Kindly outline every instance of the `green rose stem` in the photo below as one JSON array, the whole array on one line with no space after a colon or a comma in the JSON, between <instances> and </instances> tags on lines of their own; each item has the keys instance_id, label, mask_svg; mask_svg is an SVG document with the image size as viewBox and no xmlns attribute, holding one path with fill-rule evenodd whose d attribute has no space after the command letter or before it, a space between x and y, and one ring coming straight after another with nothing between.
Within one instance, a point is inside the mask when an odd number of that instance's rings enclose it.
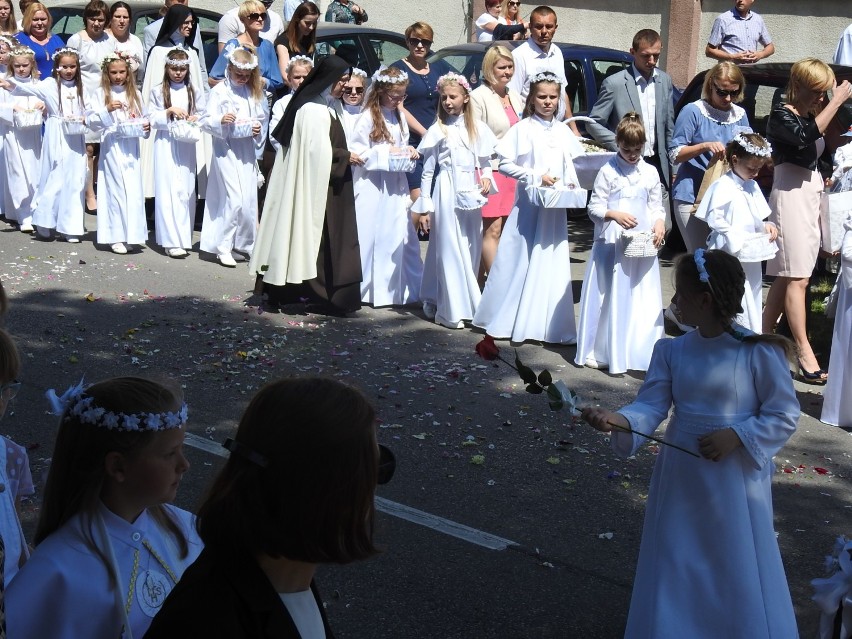
<instances>
[{"instance_id":1,"label":"green rose stem","mask_svg":"<svg viewBox=\"0 0 852 639\"><path fill-rule=\"evenodd\" d=\"M676 449L700 459L700 455L677 445L671 443L659 438L636 431L631 428L619 425L608 420L606 423L615 428L624 432L638 435L663 445L669 446Z\"/></svg>"}]
</instances>

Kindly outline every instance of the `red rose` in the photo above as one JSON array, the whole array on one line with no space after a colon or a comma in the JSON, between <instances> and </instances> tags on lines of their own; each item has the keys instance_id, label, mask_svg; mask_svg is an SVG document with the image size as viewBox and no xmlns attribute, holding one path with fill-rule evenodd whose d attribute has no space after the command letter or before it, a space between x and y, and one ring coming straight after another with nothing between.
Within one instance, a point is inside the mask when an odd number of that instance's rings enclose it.
<instances>
[{"instance_id":1,"label":"red rose","mask_svg":"<svg viewBox=\"0 0 852 639\"><path fill-rule=\"evenodd\" d=\"M485 360L492 361L498 358L500 349L494 342L494 338L487 334L480 342L476 344L475 349L476 353Z\"/></svg>"}]
</instances>

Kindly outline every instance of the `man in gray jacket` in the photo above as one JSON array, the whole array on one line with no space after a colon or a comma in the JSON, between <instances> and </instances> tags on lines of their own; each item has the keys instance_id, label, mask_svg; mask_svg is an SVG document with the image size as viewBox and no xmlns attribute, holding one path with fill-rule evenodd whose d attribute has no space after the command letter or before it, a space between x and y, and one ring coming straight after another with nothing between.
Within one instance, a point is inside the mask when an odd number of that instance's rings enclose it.
<instances>
[{"instance_id":1,"label":"man in gray jacket","mask_svg":"<svg viewBox=\"0 0 852 639\"><path fill-rule=\"evenodd\" d=\"M660 35L652 29L644 29L635 34L630 52L634 60L630 67L604 79L598 99L589 115L595 122L586 124L586 130L595 140L609 150L616 151L615 134L616 127L626 113L635 112L640 115L646 130L647 141L643 153L645 161L656 167L666 191L671 185L671 169L667 155L667 149L674 128L671 77L657 67L662 47Z\"/></svg>"}]
</instances>

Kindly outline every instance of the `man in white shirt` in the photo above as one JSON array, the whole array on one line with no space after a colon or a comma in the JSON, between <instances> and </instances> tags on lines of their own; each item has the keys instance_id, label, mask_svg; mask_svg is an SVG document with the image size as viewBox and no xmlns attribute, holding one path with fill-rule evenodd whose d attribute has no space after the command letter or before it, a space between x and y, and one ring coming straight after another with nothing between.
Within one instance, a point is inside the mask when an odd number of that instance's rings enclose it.
<instances>
[{"instance_id":1,"label":"man in white shirt","mask_svg":"<svg viewBox=\"0 0 852 639\"><path fill-rule=\"evenodd\" d=\"M850 24L840 37L833 60L834 64L852 66L852 24Z\"/></svg>"},{"instance_id":2,"label":"man in white shirt","mask_svg":"<svg viewBox=\"0 0 852 639\"><path fill-rule=\"evenodd\" d=\"M283 14L285 23L289 23L295 11L305 0L285 0L284 3ZM315 2L315 3L320 9L322 15L321 5L319 1Z\"/></svg>"},{"instance_id":3,"label":"man in white shirt","mask_svg":"<svg viewBox=\"0 0 852 639\"><path fill-rule=\"evenodd\" d=\"M218 49L221 53L225 45L229 40L237 38L240 34L245 32L245 26L238 16L239 6L236 6L224 13L218 24ZM273 43L278 36L284 31L284 24L282 18L270 8L274 0L260 0L267 10L263 28L259 34L261 38Z\"/></svg>"},{"instance_id":4,"label":"man in white shirt","mask_svg":"<svg viewBox=\"0 0 852 639\"><path fill-rule=\"evenodd\" d=\"M163 17L170 7L175 4L181 4L188 5L188 0L165 0L165 3L160 12L161 17L157 20L145 27L143 35L143 58L141 63L137 72L137 77L140 84L143 82L145 69L149 52L155 43L163 21ZM204 52L203 42L201 38L201 30L197 27L193 44L197 51L202 74L202 86L207 88L207 69Z\"/></svg>"},{"instance_id":5,"label":"man in white shirt","mask_svg":"<svg viewBox=\"0 0 852 639\"><path fill-rule=\"evenodd\" d=\"M529 78L539 72L550 71L559 77L563 89L556 118L562 119L572 117L571 107L566 97L565 89L567 83L562 52L557 46L551 44L557 28L557 15L550 7L544 6L535 9L530 16L529 23L530 36L526 42L515 48L512 52L515 68L514 74L508 86L518 92L525 101L529 91ZM581 135L573 122L569 124L575 135Z\"/></svg>"},{"instance_id":6,"label":"man in white shirt","mask_svg":"<svg viewBox=\"0 0 852 639\"><path fill-rule=\"evenodd\" d=\"M603 82L598 98L589 115L595 122L586 124L586 131L598 142L611 151L617 151L614 133L621 119L629 112L635 112L641 115L647 139L643 154L645 160L657 168L661 181L667 189L671 183L671 171L667 155L667 150L674 127L672 96L672 81L669 75L656 67L663 47L660 35L652 29L644 29L635 34L630 52L634 60L630 67L608 77Z\"/></svg>"}]
</instances>

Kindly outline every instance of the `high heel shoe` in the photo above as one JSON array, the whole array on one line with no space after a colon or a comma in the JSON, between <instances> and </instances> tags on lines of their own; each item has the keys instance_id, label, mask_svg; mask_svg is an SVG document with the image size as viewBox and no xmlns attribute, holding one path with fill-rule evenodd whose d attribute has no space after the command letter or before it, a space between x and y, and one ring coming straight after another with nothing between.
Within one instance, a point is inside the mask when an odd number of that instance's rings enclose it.
<instances>
[{"instance_id":1,"label":"high heel shoe","mask_svg":"<svg viewBox=\"0 0 852 639\"><path fill-rule=\"evenodd\" d=\"M809 372L805 370L800 360L799 363L799 376L801 381L808 384L817 385L824 385L827 381L827 371L820 369L813 372Z\"/></svg>"}]
</instances>

